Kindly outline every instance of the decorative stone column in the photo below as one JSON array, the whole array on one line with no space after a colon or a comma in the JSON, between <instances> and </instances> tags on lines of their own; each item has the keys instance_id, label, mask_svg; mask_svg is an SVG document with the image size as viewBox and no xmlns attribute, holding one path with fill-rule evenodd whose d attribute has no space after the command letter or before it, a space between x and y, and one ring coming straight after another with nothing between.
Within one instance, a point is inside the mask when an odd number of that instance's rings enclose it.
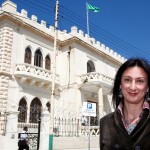
<instances>
[{"instance_id":1,"label":"decorative stone column","mask_svg":"<svg viewBox=\"0 0 150 150\"><path fill-rule=\"evenodd\" d=\"M76 107L76 111L77 113L76 118L80 120L79 121L78 124L79 122L78 130L78 134L80 137L82 133L80 132L82 132L81 129L82 125L81 127L81 122L82 112L81 114L82 108L82 97L80 87L76 85L75 88L75 97Z\"/></svg>"},{"instance_id":2,"label":"decorative stone column","mask_svg":"<svg viewBox=\"0 0 150 150\"><path fill-rule=\"evenodd\" d=\"M104 106L103 101L103 90L101 86L98 91L98 107L99 115L99 119L103 117Z\"/></svg>"},{"instance_id":3,"label":"decorative stone column","mask_svg":"<svg viewBox=\"0 0 150 150\"><path fill-rule=\"evenodd\" d=\"M76 102L76 111L78 116L76 117L82 117L79 115L82 107L82 101L81 96L81 92L79 88L74 89L76 90L76 100L75 98Z\"/></svg>"},{"instance_id":4,"label":"decorative stone column","mask_svg":"<svg viewBox=\"0 0 150 150\"><path fill-rule=\"evenodd\" d=\"M7 145L6 144L7 149L11 149L13 150L18 149L18 127L17 129L18 121L18 113L20 112L16 111L16 107L15 105L13 106L12 104L10 111L8 112L6 112L7 118L6 116L7 122L6 121L7 125L6 123L6 129Z\"/></svg>"},{"instance_id":5,"label":"decorative stone column","mask_svg":"<svg viewBox=\"0 0 150 150\"><path fill-rule=\"evenodd\" d=\"M48 150L49 148L49 134L50 130L49 132L50 118L50 112L49 114L48 110L45 110L41 115L41 126L40 141L40 146L39 150Z\"/></svg>"},{"instance_id":6,"label":"decorative stone column","mask_svg":"<svg viewBox=\"0 0 150 150\"><path fill-rule=\"evenodd\" d=\"M12 76L11 71L11 57L12 47L13 35L13 31L9 26L8 28L7 25L5 27L1 27L0 30L0 111L2 114L6 112L7 103L8 97L9 81ZM5 125L5 123L3 115L0 115L0 120L1 124ZM0 135L4 133L4 130L0 129ZM6 5L3 6L7 7Z\"/></svg>"},{"instance_id":7,"label":"decorative stone column","mask_svg":"<svg viewBox=\"0 0 150 150\"><path fill-rule=\"evenodd\" d=\"M31 61L31 65L34 65L34 63L35 59L34 61L35 56L36 55L32 54Z\"/></svg>"}]
</instances>

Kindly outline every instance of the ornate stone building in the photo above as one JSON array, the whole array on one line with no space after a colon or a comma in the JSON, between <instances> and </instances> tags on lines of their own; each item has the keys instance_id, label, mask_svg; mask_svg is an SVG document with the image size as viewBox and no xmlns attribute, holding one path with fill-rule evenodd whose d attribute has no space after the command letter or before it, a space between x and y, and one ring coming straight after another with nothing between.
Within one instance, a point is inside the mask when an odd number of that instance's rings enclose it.
<instances>
[{"instance_id":1,"label":"ornate stone building","mask_svg":"<svg viewBox=\"0 0 150 150\"><path fill-rule=\"evenodd\" d=\"M36 114L40 112L46 112L50 122L51 104L52 72L53 62L54 36L55 32L53 26L47 27L46 22L42 20L40 24L37 21L37 16L33 15L29 19L27 15L29 13L22 8L21 12L17 12L17 5L8 0L3 3L0 12L0 138L3 143L2 150L9 149L13 146L16 150L17 144L13 141L17 139L18 130L20 124L23 123L30 128L30 123L36 124L38 120ZM83 102L87 102L96 103L96 108L97 114L96 121L91 120L91 125L95 126L98 131L98 122L99 118L113 110L111 103L111 89L113 84L113 80L117 69L125 60L124 58L103 44L79 30L75 26L71 28L71 32L67 34L67 31L58 31L58 35L56 57L55 91L54 100L54 118L73 118L80 119L82 115L81 109ZM48 134L50 125L46 123L45 128L47 127L44 136ZM62 127L58 129L61 136L65 134ZM41 141L40 149L45 150L49 147L44 148ZM84 132L80 131L79 136L82 136ZM8 140L10 144L7 146Z\"/></svg>"}]
</instances>

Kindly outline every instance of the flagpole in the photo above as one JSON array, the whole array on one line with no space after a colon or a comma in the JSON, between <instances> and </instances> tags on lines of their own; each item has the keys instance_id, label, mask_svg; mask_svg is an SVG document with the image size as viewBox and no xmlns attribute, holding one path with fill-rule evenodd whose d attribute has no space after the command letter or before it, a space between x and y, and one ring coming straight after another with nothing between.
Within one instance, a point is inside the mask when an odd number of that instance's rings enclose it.
<instances>
[{"instance_id":1,"label":"flagpole","mask_svg":"<svg viewBox=\"0 0 150 150\"><path fill-rule=\"evenodd\" d=\"M86 1L86 7L87 21L87 32L89 38L89 14L88 7L88 3ZM88 150L90 150L90 117L89 115L89 119L88 122L89 124L88 129L89 127L88 132Z\"/></svg>"},{"instance_id":2,"label":"flagpole","mask_svg":"<svg viewBox=\"0 0 150 150\"><path fill-rule=\"evenodd\" d=\"M87 20L87 32L89 38L89 14L88 7L88 3L86 1L86 8Z\"/></svg>"}]
</instances>

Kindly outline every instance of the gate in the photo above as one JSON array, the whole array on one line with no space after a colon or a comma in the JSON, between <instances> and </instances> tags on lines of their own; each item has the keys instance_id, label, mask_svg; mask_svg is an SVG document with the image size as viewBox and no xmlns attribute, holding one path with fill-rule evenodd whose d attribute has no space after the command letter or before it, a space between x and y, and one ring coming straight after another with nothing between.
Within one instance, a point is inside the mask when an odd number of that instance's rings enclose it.
<instances>
[{"instance_id":1,"label":"gate","mask_svg":"<svg viewBox=\"0 0 150 150\"><path fill-rule=\"evenodd\" d=\"M28 127L28 131L27 133L28 137L28 141L29 149L32 150L39 150L40 137L40 133L41 119L41 114L39 111L38 115L36 114L34 112L34 115L36 115L36 120L38 120L34 123L18 123L18 132L19 130L18 135L18 139L20 136L21 132L25 126ZM31 117L35 118L35 116L33 116Z\"/></svg>"}]
</instances>

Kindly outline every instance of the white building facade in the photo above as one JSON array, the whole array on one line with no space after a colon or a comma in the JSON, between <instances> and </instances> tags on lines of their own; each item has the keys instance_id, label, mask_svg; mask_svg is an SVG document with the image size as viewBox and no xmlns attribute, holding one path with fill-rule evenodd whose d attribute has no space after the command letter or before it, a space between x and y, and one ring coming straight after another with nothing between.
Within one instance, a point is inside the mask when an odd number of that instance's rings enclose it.
<instances>
[{"instance_id":1,"label":"white building facade","mask_svg":"<svg viewBox=\"0 0 150 150\"><path fill-rule=\"evenodd\" d=\"M55 31L53 26L46 27L46 22L42 20L40 24L37 21L37 16L33 15L29 19L27 16L27 10L22 9L21 13L17 12L17 5L9 1L5 1L2 5L0 12L0 91L0 138L3 143L1 148L4 150L11 150L13 144L14 150L17 149L17 135L20 130L21 124L22 123L30 128L31 123L37 124L38 120L37 116L33 116L37 113L42 113L44 117L41 119L41 123L44 127L41 130L40 150L48 150L48 146L42 143L48 143L49 131L51 124L51 100L52 78L54 39ZM85 34L74 26L69 34L65 31L58 31L57 47L56 54L56 69L55 80L54 103L54 116L56 120L54 118L54 126L60 138L67 137L67 129L61 124L63 119L76 119L74 123L78 122L78 137L86 136L86 129L79 124L82 116L82 106L83 102L87 102L96 103L96 109L97 117L91 119L91 126L93 126L92 134L97 138L99 133L98 121L101 117L113 111L111 100L111 91L113 84L115 74L120 65L126 60L111 49ZM55 138L54 136L54 148L55 146Z\"/></svg>"}]
</instances>

